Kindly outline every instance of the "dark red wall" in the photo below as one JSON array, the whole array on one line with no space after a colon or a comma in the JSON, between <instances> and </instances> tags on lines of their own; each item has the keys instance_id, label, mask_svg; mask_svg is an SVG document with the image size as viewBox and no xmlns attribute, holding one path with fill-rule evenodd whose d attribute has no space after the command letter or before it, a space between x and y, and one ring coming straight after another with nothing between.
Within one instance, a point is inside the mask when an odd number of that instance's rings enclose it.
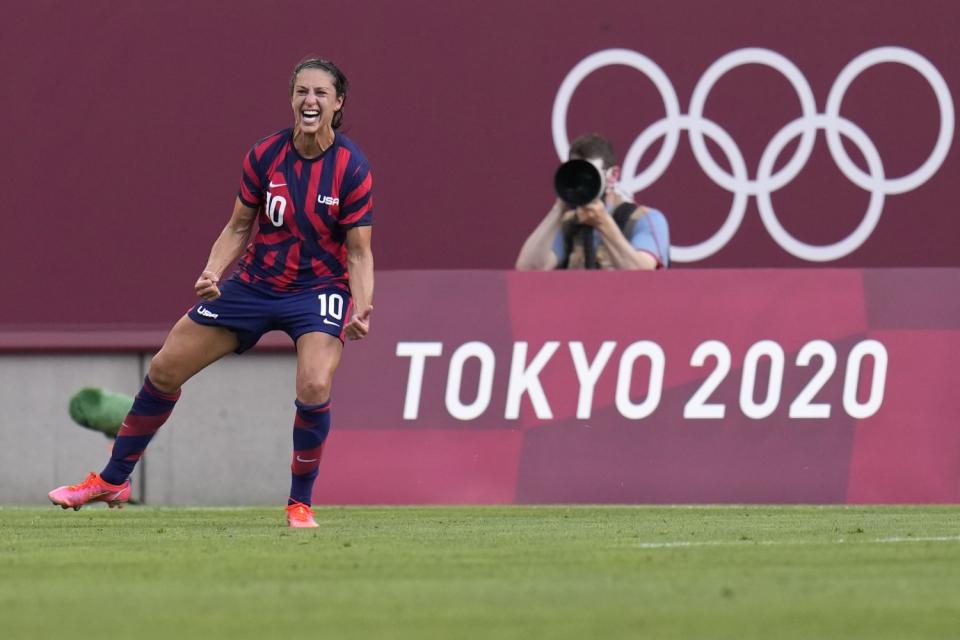
<instances>
[{"instance_id":1,"label":"dark red wall","mask_svg":"<svg viewBox=\"0 0 960 640\"><path fill-rule=\"evenodd\" d=\"M0 17L0 124L4 146L0 169L5 195L0 325L168 323L192 302L192 283L231 208L242 156L255 140L290 123L286 84L292 64L308 53L337 60L352 80L344 128L364 149L375 168L377 217L375 247L378 269L510 268L525 236L552 202L551 177L558 160L551 130L553 101L566 74L584 57L611 46L633 49L656 61L671 80L685 114L694 87L705 70L724 53L746 47L770 47L792 61L808 79L821 112L833 81L851 58L870 49L891 44L912 49L934 64L954 95L960 81L956 36L960 29L960 5L944 0L831 3L780 0L773 2L608 2L507 1L203 2L120 3L93 0L79 3L41 1L5 6ZM958 266L957 150L955 144L933 178L912 192L887 196L878 226L861 248L827 267ZM909 173L929 155L940 125L934 93L920 75L901 65L886 64L861 73L844 99L842 113L873 140L889 177ZM870 197L838 172L821 131L808 166L772 199L786 229L806 242L830 244L855 229ZM800 113L796 97L783 77L766 67L738 67L718 81L705 110L737 142L752 177L769 138ZM570 136L591 128L607 132L623 155L639 133L663 113L652 83L634 70L606 68L585 79L570 105ZM693 245L711 235L726 217L732 196L705 177L683 135L670 169L639 197L668 213L675 244ZM695 267L812 266L788 254L769 238L751 197L742 226L726 247Z\"/></svg>"}]
</instances>

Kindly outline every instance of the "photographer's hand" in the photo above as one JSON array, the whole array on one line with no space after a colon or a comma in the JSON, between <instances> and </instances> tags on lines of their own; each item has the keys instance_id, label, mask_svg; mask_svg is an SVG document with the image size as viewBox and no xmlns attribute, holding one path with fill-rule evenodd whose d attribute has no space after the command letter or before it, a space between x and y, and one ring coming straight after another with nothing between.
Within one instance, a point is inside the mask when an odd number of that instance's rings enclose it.
<instances>
[{"instance_id":1,"label":"photographer's hand","mask_svg":"<svg viewBox=\"0 0 960 640\"><path fill-rule=\"evenodd\" d=\"M548 213L548 216L550 216L558 218L562 217L565 212L571 209L571 206L562 200L558 198L551 209Z\"/></svg>"},{"instance_id":2,"label":"photographer's hand","mask_svg":"<svg viewBox=\"0 0 960 640\"><path fill-rule=\"evenodd\" d=\"M603 244L612 263L614 268L631 270L640 269L656 269L658 265L657 259L649 253L635 249L617 224L612 215L608 214L601 203L595 202L577 210L577 214L582 223L593 226L599 233Z\"/></svg>"},{"instance_id":3,"label":"photographer's hand","mask_svg":"<svg viewBox=\"0 0 960 640\"><path fill-rule=\"evenodd\" d=\"M616 226L612 216L609 215L602 200L598 199L586 205L576 208L576 214L577 218L580 223L599 229L608 224L612 224Z\"/></svg>"}]
</instances>

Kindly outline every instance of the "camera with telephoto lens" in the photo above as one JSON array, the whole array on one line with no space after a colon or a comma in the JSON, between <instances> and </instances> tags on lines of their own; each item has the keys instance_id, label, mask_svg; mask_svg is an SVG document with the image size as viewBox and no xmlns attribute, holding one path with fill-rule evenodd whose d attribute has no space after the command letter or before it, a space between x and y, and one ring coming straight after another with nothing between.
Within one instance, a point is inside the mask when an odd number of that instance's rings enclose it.
<instances>
[{"instance_id":1,"label":"camera with telephoto lens","mask_svg":"<svg viewBox=\"0 0 960 640\"><path fill-rule=\"evenodd\" d=\"M554 176L554 184L555 190L560 199L572 207L580 207L603 197L605 190L605 178L603 172L592 163L582 159L572 159L560 165Z\"/></svg>"}]
</instances>

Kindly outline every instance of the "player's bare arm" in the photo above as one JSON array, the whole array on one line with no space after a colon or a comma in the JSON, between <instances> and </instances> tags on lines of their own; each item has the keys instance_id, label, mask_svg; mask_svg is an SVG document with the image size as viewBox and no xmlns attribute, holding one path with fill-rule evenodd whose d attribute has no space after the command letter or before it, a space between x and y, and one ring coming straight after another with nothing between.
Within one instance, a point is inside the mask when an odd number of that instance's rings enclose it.
<instances>
[{"instance_id":1,"label":"player's bare arm","mask_svg":"<svg viewBox=\"0 0 960 640\"><path fill-rule=\"evenodd\" d=\"M517 270L550 270L556 268L559 260L552 249L554 238L561 228L563 214L567 207L559 198L540 223L523 244L515 265Z\"/></svg>"},{"instance_id":2,"label":"player's bare arm","mask_svg":"<svg viewBox=\"0 0 960 640\"><path fill-rule=\"evenodd\" d=\"M201 275L195 283L195 290L198 296L206 300L214 300L220 296L219 281L225 269L235 262L249 242L254 222L257 215L257 210L247 206L237 197L231 217L212 247L208 261Z\"/></svg>"},{"instance_id":3,"label":"player's bare arm","mask_svg":"<svg viewBox=\"0 0 960 640\"><path fill-rule=\"evenodd\" d=\"M372 226L358 226L350 229L346 234L347 257L350 287L353 304L352 316L344 330L345 337L350 340L360 340L369 333L371 316L373 308L374 266L371 244Z\"/></svg>"}]
</instances>

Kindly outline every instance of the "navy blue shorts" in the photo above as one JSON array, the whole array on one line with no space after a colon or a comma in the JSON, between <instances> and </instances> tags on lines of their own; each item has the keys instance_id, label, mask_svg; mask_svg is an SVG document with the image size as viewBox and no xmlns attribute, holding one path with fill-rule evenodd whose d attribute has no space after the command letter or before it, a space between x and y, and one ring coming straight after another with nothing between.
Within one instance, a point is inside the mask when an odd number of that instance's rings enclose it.
<instances>
[{"instance_id":1,"label":"navy blue shorts","mask_svg":"<svg viewBox=\"0 0 960 640\"><path fill-rule=\"evenodd\" d=\"M236 353L241 353L253 347L264 334L272 330L282 330L295 341L302 335L311 332L323 332L343 340L344 325L348 317L351 297L348 291L339 286L335 286L294 293L280 293L258 288L232 278L220 284L221 296L213 301L202 300L188 311L188 316L195 322L202 325L224 327L236 333L239 343Z\"/></svg>"}]
</instances>

